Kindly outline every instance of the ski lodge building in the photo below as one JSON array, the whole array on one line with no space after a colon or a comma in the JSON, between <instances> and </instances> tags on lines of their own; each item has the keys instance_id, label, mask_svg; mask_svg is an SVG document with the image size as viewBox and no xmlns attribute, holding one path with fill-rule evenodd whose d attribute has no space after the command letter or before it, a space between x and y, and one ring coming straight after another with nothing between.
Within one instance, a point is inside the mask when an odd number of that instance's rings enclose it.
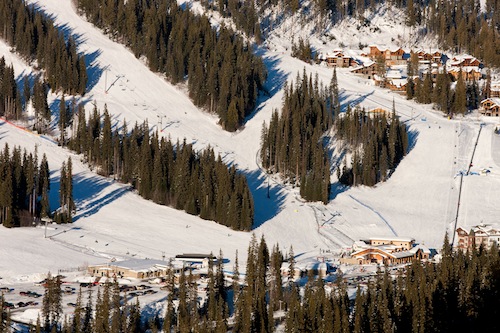
<instances>
[{"instance_id":1,"label":"ski lodge building","mask_svg":"<svg viewBox=\"0 0 500 333\"><path fill-rule=\"evenodd\" d=\"M136 259L121 261L113 261L105 264L89 265L87 271L90 276L97 277L120 278L147 279L161 277L166 277L170 268L172 268L174 275L179 275L183 270L192 269L198 276L208 265L209 260L215 260L214 256L210 254L180 254L175 257L171 264L167 261L148 259Z\"/></svg>"},{"instance_id":2,"label":"ski lodge building","mask_svg":"<svg viewBox=\"0 0 500 333\"><path fill-rule=\"evenodd\" d=\"M425 245L416 245L414 238L394 237L377 237L355 242L353 246L354 251L349 258L340 258L341 263L350 264L356 264L360 265L373 263L380 264L387 264L387 265L408 263L416 259L425 260L430 258L431 252Z\"/></svg>"},{"instance_id":3,"label":"ski lodge building","mask_svg":"<svg viewBox=\"0 0 500 333\"><path fill-rule=\"evenodd\" d=\"M169 268L168 262L159 260L145 259L131 259L133 260L117 261L103 264L91 265L88 266L88 274L95 277L122 278L143 279L157 277L162 277L166 276ZM182 267L177 267L180 265L174 264L173 268L180 271Z\"/></svg>"}]
</instances>

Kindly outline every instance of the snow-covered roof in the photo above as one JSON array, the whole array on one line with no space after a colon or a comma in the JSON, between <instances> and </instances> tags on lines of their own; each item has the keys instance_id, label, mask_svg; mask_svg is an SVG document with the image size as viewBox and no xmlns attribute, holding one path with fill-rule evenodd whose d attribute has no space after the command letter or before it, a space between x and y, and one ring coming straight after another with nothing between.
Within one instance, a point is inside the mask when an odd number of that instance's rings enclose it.
<instances>
[{"instance_id":1,"label":"snow-covered roof","mask_svg":"<svg viewBox=\"0 0 500 333\"><path fill-rule=\"evenodd\" d=\"M476 233L483 233L487 235L495 235L500 233L500 225L498 224L482 224L473 227L470 229Z\"/></svg>"},{"instance_id":2,"label":"snow-covered roof","mask_svg":"<svg viewBox=\"0 0 500 333\"><path fill-rule=\"evenodd\" d=\"M495 104L499 106L500 106L500 98L492 97L490 98L488 98L482 101L481 100L481 104L482 104L487 101L490 101Z\"/></svg>"},{"instance_id":3,"label":"snow-covered roof","mask_svg":"<svg viewBox=\"0 0 500 333\"><path fill-rule=\"evenodd\" d=\"M119 261L101 265L103 266L116 267L137 271L147 271L152 269L156 269L155 267L163 267L168 268L168 262L159 260L147 259L130 259L132 260Z\"/></svg>"},{"instance_id":4,"label":"snow-covered roof","mask_svg":"<svg viewBox=\"0 0 500 333\"><path fill-rule=\"evenodd\" d=\"M408 251L414 254L417 253L418 250L421 250L423 253L430 254L431 252L429 248L422 244L418 244L411 249Z\"/></svg>"},{"instance_id":5,"label":"snow-covered roof","mask_svg":"<svg viewBox=\"0 0 500 333\"><path fill-rule=\"evenodd\" d=\"M389 79L401 79L402 77L402 72L399 70L395 69L391 69L387 71L386 76Z\"/></svg>"},{"instance_id":6,"label":"snow-covered roof","mask_svg":"<svg viewBox=\"0 0 500 333\"><path fill-rule=\"evenodd\" d=\"M392 84L393 85L399 88L404 87L407 83L407 79L405 78L401 79L392 79L390 80Z\"/></svg>"},{"instance_id":7,"label":"snow-covered roof","mask_svg":"<svg viewBox=\"0 0 500 333\"><path fill-rule=\"evenodd\" d=\"M448 61L448 65L450 66L457 67L461 66L463 62L467 61L470 63L477 61L478 61L480 65L481 62L478 59L470 55L459 55L454 57Z\"/></svg>"},{"instance_id":8,"label":"snow-covered roof","mask_svg":"<svg viewBox=\"0 0 500 333\"><path fill-rule=\"evenodd\" d=\"M404 51L406 54L406 51L400 47L398 46L390 45L392 46L381 46L374 44L369 45L370 48L375 47L376 47L382 52L384 52L388 50L393 53L399 51L400 49Z\"/></svg>"},{"instance_id":9,"label":"snow-covered roof","mask_svg":"<svg viewBox=\"0 0 500 333\"><path fill-rule=\"evenodd\" d=\"M405 237L396 237L398 236L391 237L383 236L381 237L370 237L369 240L372 241L377 240L384 241L388 241L405 242L411 242L415 240L413 238Z\"/></svg>"},{"instance_id":10,"label":"snow-covered roof","mask_svg":"<svg viewBox=\"0 0 500 333\"><path fill-rule=\"evenodd\" d=\"M481 71L479 67L480 66L464 66L460 67L450 67L448 70L448 72L461 72L459 71L465 72L469 72L467 73L474 72L479 72Z\"/></svg>"}]
</instances>

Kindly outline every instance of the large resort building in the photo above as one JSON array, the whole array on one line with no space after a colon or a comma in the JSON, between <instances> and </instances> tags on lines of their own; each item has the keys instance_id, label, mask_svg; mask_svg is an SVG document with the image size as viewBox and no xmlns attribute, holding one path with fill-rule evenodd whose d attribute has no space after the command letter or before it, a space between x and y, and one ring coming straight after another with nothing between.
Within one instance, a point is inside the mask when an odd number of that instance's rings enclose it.
<instances>
[{"instance_id":1,"label":"large resort building","mask_svg":"<svg viewBox=\"0 0 500 333\"><path fill-rule=\"evenodd\" d=\"M358 241L354 243L353 248L354 252L350 254L350 258L342 258L340 262L348 264L357 264L361 265L374 263L379 264L387 264L387 265L408 263L416 259L425 260L430 258L431 252L428 248L423 245L416 245L414 238L394 237L377 237L366 240Z\"/></svg>"},{"instance_id":2,"label":"large resort building","mask_svg":"<svg viewBox=\"0 0 500 333\"><path fill-rule=\"evenodd\" d=\"M493 244L500 245L500 225L496 224L481 224L473 227L467 233L467 230L461 227L457 228L456 232L457 240L455 247L464 251L473 249L474 245L478 248L482 245L486 247L491 247Z\"/></svg>"}]
</instances>

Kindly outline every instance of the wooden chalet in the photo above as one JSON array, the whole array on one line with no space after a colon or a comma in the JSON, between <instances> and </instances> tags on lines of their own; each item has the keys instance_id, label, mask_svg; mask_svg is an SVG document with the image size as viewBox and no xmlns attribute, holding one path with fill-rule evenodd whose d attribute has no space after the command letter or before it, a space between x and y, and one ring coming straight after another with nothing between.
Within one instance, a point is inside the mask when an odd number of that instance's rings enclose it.
<instances>
[{"instance_id":1,"label":"wooden chalet","mask_svg":"<svg viewBox=\"0 0 500 333\"><path fill-rule=\"evenodd\" d=\"M397 65L402 65L406 64L405 51L401 48L380 50L377 45L370 45L370 51L368 55L375 62L378 57L383 56L385 60L386 66L390 67Z\"/></svg>"},{"instance_id":2,"label":"wooden chalet","mask_svg":"<svg viewBox=\"0 0 500 333\"><path fill-rule=\"evenodd\" d=\"M455 80L458 80L459 76L462 75L462 78L466 81L476 81L482 78L482 74L479 68L480 67L472 67L468 66L470 67L451 67L447 72L453 76Z\"/></svg>"},{"instance_id":3,"label":"wooden chalet","mask_svg":"<svg viewBox=\"0 0 500 333\"><path fill-rule=\"evenodd\" d=\"M495 117L499 117L500 115L500 98L489 98L482 101L481 100L479 111L482 115Z\"/></svg>"},{"instance_id":4,"label":"wooden chalet","mask_svg":"<svg viewBox=\"0 0 500 333\"><path fill-rule=\"evenodd\" d=\"M450 64L451 67L480 67L483 65L482 64L479 60L474 57L467 55L466 56L456 57L452 58Z\"/></svg>"},{"instance_id":5,"label":"wooden chalet","mask_svg":"<svg viewBox=\"0 0 500 333\"><path fill-rule=\"evenodd\" d=\"M388 79L386 83L386 87L393 91L399 92L402 93L406 93L406 91L407 79Z\"/></svg>"},{"instance_id":6,"label":"wooden chalet","mask_svg":"<svg viewBox=\"0 0 500 333\"><path fill-rule=\"evenodd\" d=\"M422 63L441 64L443 55L442 53L438 51L432 52L426 52L422 50L416 52L419 59L419 62Z\"/></svg>"},{"instance_id":7,"label":"wooden chalet","mask_svg":"<svg viewBox=\"0 0 500 333\"><path fill-rule=\"evenodd\" d=\"M342 67L340 68L356 66L358 64L357 63L353 58L349 56L344 54L342 50L337 50L332 53L327 53L324 57L325 62L327 63L328 67Z\"/></svg>"},{"instance_id":8,"label":"wooden chalet","mask_svg":"<svg viewBox=\"0 0 500 333\"><path fill-rule=\"evenodd\" d=\"M490 96L488 97L496 98L500 97L500 82L492 82L491 84L490 91Z\"/></svg>"},{"instance_id":9,"label":"wooden chalet","mask_svg":"<svg viewBox=\"0 0 500 333\"><path fill-rule=\"evenodd\" d=\"M360 75L367 79L373 79L374 77L377 73L376 63L372 62L374 63L372 63L368 65L363 65L355 68L351 70L352 73Z\"/></svg>"}]
</instances>

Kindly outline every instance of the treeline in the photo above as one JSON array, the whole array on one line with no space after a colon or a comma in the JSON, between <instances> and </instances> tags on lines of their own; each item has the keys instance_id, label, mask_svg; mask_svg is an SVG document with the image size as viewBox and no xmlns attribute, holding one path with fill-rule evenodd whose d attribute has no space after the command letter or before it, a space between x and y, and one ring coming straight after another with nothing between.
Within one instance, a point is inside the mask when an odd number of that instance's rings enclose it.
<instances>
[{"instance_id":1,"label":"treeline","mask_svg":"<svg viewBox=\"0 0 500 333\"><path fill-rule=\"evenodd\" d=\"M129 133L126 122L123 123L122 130L113 130L109 113L106 108L102 117L95 106L88 122L82 109L78 114L78 123L76 132L69 141L69 147L78 153L83 153L88 163L104 176L112 176L119 181L132 184L138 191L141 196L158 204L167 205L194 215L198 215L203 219L212 220L236 230L250 230L253 224L254 212L253 198L244 175L237 172L234 166L229 167L221 160L220 156L216 157L211 147L199 152L194 151L192 145L185 142L175 144L164 138L159 138L156 132L151 137L147 121L140 125L136 124Z\"/></svg>"},{"instance_id":2,"label":"treeline","mask_svg":"<svg viewBox=\"0 0 500 333\"><path fill-rule=\"evenodd\" d=\"M15 147L11 150L6 143L3 150L0 154L0 222L3 226L8 228L22 226L31 226L35 220L49 216L49 199L50 183L48 162L44 153L41 162L38 162L38 155L36 149L34 154L21 151L21 147Z\"/></svg>"},{"instance_id":3,"label":"treeline","mask_svg":"<svg viewBox=\"0 0 500 333\"><path fill-rule=\"evenodd\" d=\"M0 2L0 37L7 41L27 62L36 60L38 65L45 70L45 79L54 91L61 90L65 93L83 95L86 89L87 79L87 74L84 56L77 53L75 39L71 36L65 41L64 33L55 26L51 18L39 11L33 5L27 6L23 0L5 0Z\"/></svg>"},{"instance_id":4,"label":"treeline","mask_svg":"<svg viewBox=\"0 0 500 333\"><path fill-rule=\"evenodd\" d=\"M363 185L372 186L381 181L385 181L396 167L408 151L408 135L406 125L402 124L396 114L394 108L391 116L387 117L384 113L380 115L368 115L365 111L358 108L352 109L349 108L343 117L338 117L335 128L340 140L344 140L348 145L349 149L352 153L352 160L349 164L345 160L342 169L337 167L337 175L340 182L346 185L352 186Z\"/></svg>"},{"instance_id":5,"label":"treeline","mask_svg":"<svg viewBox=\"0 0 500 333\"><path fill-rule=\"evenodd\" d=\"M313 81L312 75L308 77L304 70L302 77L298 74L295 82L284 88L285 93L282 106L281 115L275 110L270 121L269 126L263 125L260 155L263 167L270 173L280 173L282 178L295 185L299 185L301 196L310 201L317 201L328 202L330 183L330 164L328 155L322 141L323 134L330 128L333 123L336 103L331 102L334 91L333 85L328 88L319 85L317 76Z\"/></svg>"},{"instance_id":6,"label":"treeline","mask_svg":"<svg viewBox=\"0 0 500 333\"><path fill-rule=\"evenodd\" d=\"M87 19L130 47L137 57L145 56L151 70L165 74L174 84L182 82L188 77L189 96L197 106L206 108L212 113L217 113L224 129L234 131L240 127L245 119L254 109L258 95L266 76L263 61L252 53L252 46L223 26L218 30L213 29L207 17L194 15L190 10L179 7L176 1L164 0L147 1L143 0L119 1L77 0L79 11L86 15Z\"/></svg>"}]
</instances>

